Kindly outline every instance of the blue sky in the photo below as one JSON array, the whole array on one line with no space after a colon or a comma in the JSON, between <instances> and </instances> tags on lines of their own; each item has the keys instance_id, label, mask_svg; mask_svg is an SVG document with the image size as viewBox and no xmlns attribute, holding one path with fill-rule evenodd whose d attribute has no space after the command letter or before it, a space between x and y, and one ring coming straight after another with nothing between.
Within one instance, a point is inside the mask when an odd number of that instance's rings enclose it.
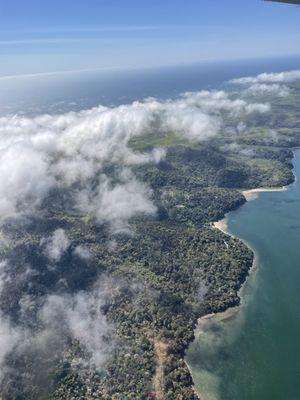
<instances>
[{"instance_id":1,"label":"blue sky","mask_svg":"<svg viewBox=\"0 0 300 400\"><path fill-rule=\"evenodd\" d=\"M55 71L110 68L147 67L199 62L205 60L216 60L300 54L300 7L289 5L265 2L257 0L82 0L0 0L0 76L19 74L44 73Z\"/></svg>"}]
</instances>

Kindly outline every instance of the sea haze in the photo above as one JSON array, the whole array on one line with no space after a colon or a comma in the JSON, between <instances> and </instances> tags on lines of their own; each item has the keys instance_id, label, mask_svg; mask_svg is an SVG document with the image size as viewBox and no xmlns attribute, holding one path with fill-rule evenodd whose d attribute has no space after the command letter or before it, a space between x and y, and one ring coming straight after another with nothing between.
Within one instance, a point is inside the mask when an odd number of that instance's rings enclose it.
<instances>
[{"instance_id":1,"label":"sea haze","mask_svg":"<svg viewBox=\"0 0 300 400\"><path fill-rule=\"evenodd\" d=\"M300 68L300 57L298 57L219 62L208 62L200 64L186 65L175 67L155 68L139 70L114 70L58 73L4 78L0 76L0 115L15 114L37 115L45 113L54 114L91 108L100 104L105 106L131 103L132 101L152 97L163 99L175 97L182 92L223 87L228 80L245 76L256 75L263 72L278 72Z\"/></svg>"}]
</instances>

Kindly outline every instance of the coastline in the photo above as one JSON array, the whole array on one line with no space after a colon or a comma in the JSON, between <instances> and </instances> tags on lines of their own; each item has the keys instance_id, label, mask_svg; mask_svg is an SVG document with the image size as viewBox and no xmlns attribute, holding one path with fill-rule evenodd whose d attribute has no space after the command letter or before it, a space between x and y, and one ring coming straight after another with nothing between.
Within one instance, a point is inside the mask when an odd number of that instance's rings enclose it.
<instances>
[{"instance_id":1,"label":"coastline","mask_svg":"<svg viewBox=\"0 0 300 400\"><path fill-rule=\"evenodd\" d=\"M249 243L242 239L233 235L228 229L228 212L224 218L211 223L212 226L226 235L228 235L241 241L253 252L254 256L252 264L248 272L248 275L245 281L238 290L238 296L240 300L239 305L229 308L222 312L207 314L198 319L197 327L195 331L195 335L200 335L211 328L215 324L229 320L235 317L236 314L240 312L244 302L244 292L248 281L258 269L259 262L258 261L258 255L256 251ZM286 186L266 188L260 188L244 190L240 191L245 197L247 202L257 199L259 193L268 192L280 192L289 190L291 185ZM193 388L199 399L203 399L203 395L198 391L194 384ZM194 382L192 369L186 360L185 362Z\"/></svg>"},{"instance_id":2,"label":"coastline","mask_svg":"<svg viewBox=\"0 0 300 400\"><path fill-rule=\"evenodd\" d=\"M291 185L287 185L287 186L276 187L256 188L252 189L240 190L240 191L244 196L247 202L250 201L257 199L259 193L270 192L280 192L289 190L290 186ZM228 226L227 215L229 213L226 213L225 217L217 221L211 223L213 227L214 227L219 230L223 233L230 236L235 237L235 236L231 234L228 230ZM244 242L251 250L255 253L254 251L249 244ZM237 238L241 241L243 239Z\"/></svg>"},{"instance_id":3,"label":"coastline","mask_svg":"<svg viewBox=\"0 0 300 400\"><path fill-rule=\"evenodd\" d=\"M244 291L246 290L247 284L250 278L253 278L254 274L258 271L259 259L257 252L249 243L241 238L234 236L228 229L228 214L232 211L228 211L223 218L215 222L211 222L211 226L225 234L241 241L253 252L254 256L253 261L245 281L241 285L238 291L238 296L240 300L239 305L234 307L230 307L223 312L207 314L198 319L197 326L195 330L195 336L200 335L210 328L212 325L229 320L239 313L244 305L245 298ZM295 173L294 166L292 170L294 178L292 183L284 186L274 187L265 187L250 189L241 189L240 191L244 196L247 202L257 199L260 193L269 192L281 192L289 190L297 182L298 178ZM193 389L195 393L199 398L199 400L205 400L199 389L196 388L194 380L193 370L185 358L184 359L185 363L193 380ZM293 160L295 157L295 151L298 148L293 148Z\"/></svg>"},{"instance_id":4,"label":"coastline","mask_svg":"<svg viewBox=\"0 0 300 400\"><path fill-rule=\"evenodd\" d=\"M243 190L240 192L243 194L247 201L250 201L256 199L259 193L268 192L279 192L289 190L289 186L283 186L281 187L277 187L263 188L259 188Z\"/></svg>"},{"instance_id":5,"label":"coastline","mask_svg":"<svg viewBox=\"0 0 300 400\"><path fill-rule=\"evenodd\" d=\"M228 225L227 216L224 217L224 218L218 221L212 223L212 226L217 229L224 233L224 234L232 236L228 231Z\"/></svg>"},{"instance_id":6,"label":"coastline","mask_svg":"<svg viewBox=\"0 0 300 400\"><path fill-rule=\"evenodd\" d=\"M207 314L198 319L197 326L195 330L195 338L200 335L204 333L208 330L213 326L219 323L228 321L236 316L241 310L244 304L244 293L243 293L246 288L247 283L250 277L252 277L258 269L258 255L251 245L240 238L235 237L233 234L228 231L228 223L227 214L225 217L218 221L211 223L212 226L220 231L225 234L244 242L247 247L250 248L254 255L253 261L245 281L240 287L238 291L238 296L240 300L239 304L236 306L227 308L224 312L213 313ZM202 393L196 387L194 379L193 370L185 358L185 363L192 377L194 383L193 388L194 391L199 398L199 400L206 400ZM253 189L252 195L257 195L256 189ZM261 189L258 189L258 193L262 191ZM280 189L277 191L286 190L284 189ZM251 201L249 200L246 198L247 201Z\"/></svg>"},{"instance_id":7,"label":"coastline","mask_svg":"<svg viewBox=\"0 0 300 400\"><path fill-rule=\"evenodd\" d=\"M269 192L281 192L289 190L292 184L293 185L296 181L296 177L294 174L294 178L295 178L293 183L289 185L278 187L273 187L259 188L240 190L240 191L244 196L247 202L257 199L257 198L260 193ZM228 223L227 216L231 211L227 212L223 218L217 221L211 223L212 226L217 229L221 231L221 232L234 238L236 238L233 234L228 231ZM237 238L245 243L247 247L249 247L253 252L255 255L255 252L253 248L247 242L240 238Z\"/></svg>"}]
</instances>

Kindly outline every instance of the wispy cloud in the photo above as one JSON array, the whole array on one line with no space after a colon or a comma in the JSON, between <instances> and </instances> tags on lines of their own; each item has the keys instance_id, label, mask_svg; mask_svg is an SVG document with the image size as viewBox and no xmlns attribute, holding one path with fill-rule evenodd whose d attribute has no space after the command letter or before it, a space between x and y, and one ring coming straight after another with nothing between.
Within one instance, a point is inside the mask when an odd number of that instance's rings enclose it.
<instances>
[{"instance_id":1,"label":"wispy cloud","mask_svg":"<svg viewBox=\"0 0 300 400\"><path fill-rule=\"evenodd\" d=\"M245 84L268 83L292 83L296 81L300 80L300 70L293 70L291 71L286 71L278 73L263 73L253 77L252 76L239 78L238 79L234 79L230 82L237 84Z\"/></svg>"},{"instance_id":2,"label":"wispy cloud","mask_svg":"<svg viewBox=\"0 0 300 400\"><path fill-rule=\"evenodd\" d=\"M168 24L164 25L129 25L109 26L87 27L65 27L61 28L59 27L51 29L42 29L10 30L1 30L1 33L8 34L12 33L27 34L39 34L67 33L71 33L78 32L82 33L105 32L120 32L153 31L158 30L181 29L188 29L195 28L195 26L189 25L177 25Z\"/></svg>"},{"instance_id":3,"label":"wispy cloud","mask_svg":"<svg viewBox=\"0 0 300 400\"><path fill-rule=\"evenodd\" d=\"M74 27L66 28L26 30L12 31L8 30L4 31L0 31L0 46L19 45L44 44L62 44L78 43L114 40L127 40L122 35L116 36L116 34L142 32L167 31L193 29L197 27L181 25L133 25L131 26L111 26L79 28ZM103 38L94 35L104 34Z\"/></svg>"},{"instance_id":4,"label":"wispy cloud","mask_svg":"<svg viewBox=\"0 0 300 400\"><path fill-rule=\"evenodd\" d=\"M34 78L60 75L73 74L83 73L88 72L92 72L118 70L124 70L124 68L120 67L115 67L110 67L88 68L84 69L66 70L59 71L45 72L43 72L22 74L6 75L0 76L0 81L11 80L27 78ZM127 67L126 69L132 69L128 67Z\"/></svg>"},{"instance_id":5,"label":"wispy cloud","mask_svg":"<svg viewBox=\"0 0 300 400\"><path fill-rule=\"evenodd\" d=\"M0 164L0 217L13 216L31 212L40 206L50 191L59 188L71 189L75 184L79 189L72 191L74 207L88 214L101 223L110 224L114 230L125 230L128 221L135 215L155 213L155 208L151 201L153 194L130 173L130 168L139 164L156 163L165 157L165 152L158 148L149 153L134 152L128 144L131 139L157 130L161 132L174 132L192 141L201 141L215 135L222 127L222 114L226 112L235 117L257 112L265 113L270 109L266 104L249 103L241 99L232 99L229 94L222 91L204 91L184 94L179 98L167 101L152 99L116 107L107 107L99 106L89 110L59 115L42 115L32 118L17 116L0 117L0 147L1 151ZM104 167L108 162L119 166L119 172L110 178L104 171ZM56 257L61 253L56 251L56 244L62 242L61 231L59 236L54 238L54 250L49 252Z\"/></svg>"},{"instance_id":6,"label":"wispy cloud","mask_svg":"<svg viewBox=\"0 0 300 400\"><path fill-rule=\"evenodd\" d=\"M117 37L104 37L106 38L98 37L83 37L85 38L77 37L51 37L47 38L22 39L0 40L0 46L26 45L50 44L56 44L89 43L93 43L91 42L97 43L101 42L102 43L109 43L112 41L124 41L128 40L127 38Z\"/></svg>"},{"instance_id":7,"label":"wispy cloud","mask_svg":"<svg viewBox=\"0 0 300 400\"><path fill-rule=\"evenodd\" d=\"M0 40L0 46L22 45L41 44L48 44L69 43L74 43L90 41L101 41L104 39L98 38L40 38L36 39L20 39L14 40Z\"/></svg>"}]
</instances>

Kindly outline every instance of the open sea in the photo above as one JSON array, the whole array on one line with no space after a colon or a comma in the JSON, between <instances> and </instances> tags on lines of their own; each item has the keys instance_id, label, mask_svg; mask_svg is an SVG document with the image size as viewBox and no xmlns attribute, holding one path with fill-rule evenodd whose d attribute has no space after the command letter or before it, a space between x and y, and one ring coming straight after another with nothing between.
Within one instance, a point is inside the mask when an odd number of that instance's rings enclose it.
<instances>
[{"instance_id":1,"label":"open sea","mask_svg":"<svg viewBox=\"0 0 300 400\"><path fill-rule=\"evenodd\" d=\"M91 108L98 105L113 106L130 103L136 100L141 100L151 96L161 99L173 98L186 91L196 91L205 89L224 88L228 80L244 76L254 75L264 72L278 72L286 70L300 69L300 56L296 57L219 62L212 62L174 67L154 68L122 71L122 70L79 72L75 72L6 78L0 77L0 115L15 114L35 115L46 113L54 114Z\"/></svg>"}]
</instances>

